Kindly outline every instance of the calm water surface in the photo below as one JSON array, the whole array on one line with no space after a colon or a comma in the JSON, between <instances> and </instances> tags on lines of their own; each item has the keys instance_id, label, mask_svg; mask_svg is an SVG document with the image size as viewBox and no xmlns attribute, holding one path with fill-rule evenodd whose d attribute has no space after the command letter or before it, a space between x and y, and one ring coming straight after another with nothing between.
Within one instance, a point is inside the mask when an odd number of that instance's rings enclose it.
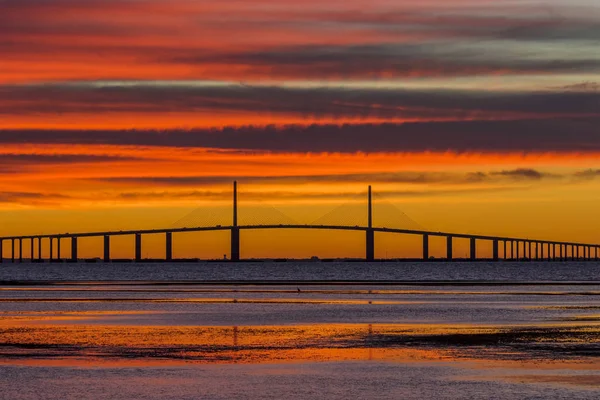
<instances>
[{"instance_id":1,"label":"calm water surface","mask_svg":"<svg viewBox=\"0 0 600 400\"><path fill-rule=\"evenodd\" d=\"M0 264L0 372L0 399L157 399L368 398L387 399L410 398L491 398L506 399L541 398L597 399L600 391L600 265L595 263L414 263L269 263L211 264ZM302 282L306 280L377 280L369 283Z\"/></svg>"}]
</instances>

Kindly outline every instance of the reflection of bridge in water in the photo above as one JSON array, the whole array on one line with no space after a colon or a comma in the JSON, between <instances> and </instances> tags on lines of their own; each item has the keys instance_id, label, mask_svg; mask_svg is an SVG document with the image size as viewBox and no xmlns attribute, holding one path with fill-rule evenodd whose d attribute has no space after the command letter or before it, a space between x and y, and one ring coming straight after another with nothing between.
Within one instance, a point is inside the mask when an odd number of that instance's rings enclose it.
<instances>
[{"instance_id":1,"label":"reflection of bridge in water","mask_svg":"<svg viewBox=\"0 0 600 400\"><path fill-rule=\"evenodd\" d=\"M3 241L11 241L11 261L23 261L23 242L30 240L31 260L43 261L42 252L43 241L49 241L49 262L57 261L61 254L60 249L61 240L71 240L71 254L70 261L74 262L78 260L78 238L104 237L104 262L111 262L110 245L112 237L130 235L135 237L135 261L142 262L142 235L165 234L165 261L173 261L173 234L183 232L229 231L231 240L230 261L240 261L240 231L247 230L299 229L365 232L365 261L375 261L375 233L388 233L422 236L422 260L430 260L430 237L441 237L446 239L446 256L444 260L451 261L456 259L453 255L453 239L468 239L470 243L468 260L478 260L476 248L478 240L492 242L492 260L497 261L501 259L499 250L501 243L503 248L502 259L525 260L559 260L563 261L576 260L584 261L598 260L598 251L600 245L558 241L540 240L524 238L428 231L426 230L377 227L373 225L373 205L371 187L369 187L367 208L368 222L366 226L325 225L321 224L262 224L242 225L238 224L237 182L234 182L233 199L233 224L226 226L221 225L175 228L71 233L0 237L0 263L3 258ZM58 257L55 257L55 241ZM35 244L37 240L37 255Z\"/></svg>"}]
</instances>

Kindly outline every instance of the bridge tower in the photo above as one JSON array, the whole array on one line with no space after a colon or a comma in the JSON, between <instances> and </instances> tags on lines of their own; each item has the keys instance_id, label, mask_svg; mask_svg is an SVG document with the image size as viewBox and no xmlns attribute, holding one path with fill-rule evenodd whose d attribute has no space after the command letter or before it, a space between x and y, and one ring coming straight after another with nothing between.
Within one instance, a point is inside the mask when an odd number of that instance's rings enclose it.
<instances>
[{"instance_id":1,"label":"bridge tower","mask_svg":"<svg viewBox=\"0 0 600 400\"><path fill-rule=\"evenodd\" d=\"M233 186L233 221L231 231L231 261L240 261L240 230L238 226L238 211L237 207L238 203L237 194L237 181L234 181Z\"/></svg>"},{"instance_id":2,"label":"bridge tower","mask_svg":"<svg viewBox=\"0 0 600 400\"><path fill-rule=\"evenodd\" d=\"M368 226L366 232L366 261L373 261L375 257L374 233L372 219L372 188L370 185L368 188Z\"/></svg>"}]
</instances>

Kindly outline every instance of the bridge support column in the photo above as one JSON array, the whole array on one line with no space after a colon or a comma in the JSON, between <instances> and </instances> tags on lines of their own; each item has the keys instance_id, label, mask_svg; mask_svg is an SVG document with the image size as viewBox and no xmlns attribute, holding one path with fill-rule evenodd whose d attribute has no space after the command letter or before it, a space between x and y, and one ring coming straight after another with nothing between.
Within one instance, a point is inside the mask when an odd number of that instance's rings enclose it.
<instances>
[{"instance_id":1,"label":"bridge support column","mask_svg":"<svg viewBox=\"0 0 600 400\"><path fill-rule=\"evenodd\" d=\"M62 261L61 244L61 238L59 237L55 240L57 240L57 259L60 263Z\"/></svg>"},{"instance_id":2,"label":"bridge support column","mask_svg":"<svg viewBox=\"0 0 600 400\"><path fill-rule=\"evenodd\" d=\"M514 240L511 240L511 259L515 259L515 244Z\"/></svg>"},{"instance_id":3,"label":"bridge support column","mask_svg":"<svg viewBox=\"0 0 600 400\"><path fill-rule=\"evenodd\" d=\"M471 260L475 260L476 258L476 239L474 238L470 238L470 258Z\"/></svg>"},{"instance_id":4,"label":"bridge support column","mask_svg":"<svg viewBox=\"0 0 600 400\"><path fill-rule=\"evenodd\" d=\"M507 244L506 240L503 240L503 256L504 260L507 260Z\"/></svg>"},{"instance_id":5,"label":"bridge support column","mask_svg":"<svg viewBox=\"0 0 600 400\"><path fill-rule=\"evenodd\" d=\"M453 260L453 237L451 236L447 236L447 260L449 261Z\"/></svg>"},{"instance_id":6,"label":"bridge support column","mask_svg":"<svg viewBox=\"0 0 600 400\"><path fill-rule=\"evenodd\" d=\"M137 233L139 234L135 234L135 261L137 262L141 262L142 260L142 238L141 234Z\"/></svg>"},{"instance_id":7,"label":"bridge support column","mask_svg":"<svg viewBox=\"0 0 600 400\"><path fill-rule=\"evenodd\" d=\"M375 243L374 245L375 239L375 233L373 229L369 228L366 232L366 261L374 261L375 257Z\"/></svg>"},{"instance_id":8,"label":"bridge support column","mask_svg":"<svg viewBox=\"0 0 600 400\"><path fill-rule=\"evenodd\" d=\"M110 237L109 235L105 235L104 238L104 247L103 258L105 263L109 263L111 261L110 252Z\"/></svg>"},{"instance_id":9,"label":"bridge support column","mask_svg":"<svg viewBox=\"0 0 600 400\"><path fill-rule=\"evenodd\" d=\"M429 258L429 235L425 234L423 236L423 260L428 260Z\"/></svg>"},{"instance_id":10,"label":"bridge support column","mask_svg":"<svg viewBox=\"0 0 600 400\"><path fill-rule=\"evenodd\" d=\"M34 238L30 238L30 261L33 262L34 262L34 248L35 250L34 242Z\"/></svg>"},{"instance_id":11,"label":"bridge support column","mask_svg":"<svg viewBox=\"0 0 600 400\"><path fill-rule=\"evenodd\" d=\"M591 259L591 247L589 246L587 246L587 260L590 261Z\"/></svg>"},{"instance_id":12,"label":"bridge support column","mask_svg":"<svg viewBox=\"0 0 600 400\"><path fill-rule=\"evenodd\" d=\"M528 259L531 260L532 260L533 256L532 258L532 242L530 241L528 241Z\"/></svg>"},{"instance_id":13,"label":"bridge support column","mask_svg":"<svg viewBox=\"0 0 600 400\"><path fill-rule=\"evenodd\" d=\"M15 239L11 239L11 262L14 263L15 261Z\"/></svg>"},{"instance_id":14,"label":"bridge support column","mask_svg":"<svg viewBox=\"0 0 600 400\"><path fill-rule=\"evenodd\" d=\"M231 238L230 242L231 246L231 261L236 261L234 262L240 261L240 231L239 227L233 227L231 230Z\"/></svg>"},{"instance_id":15,"label":"bridge support column","mask_svg":"<svg viewBox=\"0 0 600 400\"><path fill-rule=\"evenodd\" d=\"M559 251L559 257L560 261L563 261L564 260L563 245L564 244L560 244Z\"/></svg>"},{"instance_id":16,"label":"bridge support column","mask_svg":"<svg viewBox=\"0 0 600 400\"><path fill-rule=\"evenodd\" d=\"M595 259L597 262L598 258L598 247L595 247Z\"/></svg>"},{"instance_id":17,"label":"bridge support column","mask_svg":"<svg viewBox=\"0 0 600 400\"><path fill-rule=\"evenodd\" d=\"M3 243L4 243L3 239L0 239L0 263L3 263Z\"/></svg>"},{"instance_id":18,"label":"bridge support column","mask_svg":"<svg viewBox=\"0 0 600 400\"><path fill-rule=\"evenodd\" d=\"M579 260L580 256L580 250L578 244L576 247L576 259Z\"/></svg>"},{"instance_id":19,"label":"bridge support column","mask_svg":"<svg viewBox=\"0 0 600 400\"><path fill-rule=\"evenodd\" d=\"M41 261L43 257L42 256L42 239L40 236L38 239L38 260L40 260Z\"/></svg>"},{"instance_id":20,"label":"bridge support column","mask_svg":"<svg viewBox=\"0 0 600 400\"><path fill-rule=\"evenodd\" d=\"M493 260L495 261L499 261L499 243L498 239L494 239L493 242Z\"/></svg>"},{"instance_id":21,"label":"bridge support column","mask_svg":"<svg viewBox=\"0 0 600 400\"><path fill-rule=\"evenodd\" d=\"M78 260L78 238L76 237L72 237L71 240L71 261L73 262L77 262Z\"/></svg>"},{"instance_id":22,"label":"bridge support column","mask_svg":"<svg viewBox=\"0 0 600 400\"><path fill-rule=\"evenodd\" d=\"M520 251L520 246L521 242L517 240L516 243L516 259L517 261L520 260L521 256Z\"/></svg>"},{"instance_id":23,"label":"bridge support column","mask_svg":"<svg viewBox=\"0 0 600 400\"><path fill-rule=\"evenodd\" d=\"M53 262L54 256L54 238L50 237L49 238L49 242L50 246L49 253L49 261L50 263Z\"/></svg>"},{"instance_id":24,"label":"bridge support column","mask_svg":"<svg viewBox=\"0 0 600 400\"><path fill-rule=\"evenodd\" d=\"M23 240L21 239L19 239L19 263L22 263L23 261Z\"/></svg>"},{"instance_id":25,"label":"bridge support column","mask_svg":"<svg viewBox=\"0 0 600 400\"><path fill-rule=\"evenodd\" d=\"M172 261L172 253L173 255L172 246L172 232L167 232L166 235L166 239L165 237L166 242L165 257L166 261Z\"/></svg>"}]
</instances>

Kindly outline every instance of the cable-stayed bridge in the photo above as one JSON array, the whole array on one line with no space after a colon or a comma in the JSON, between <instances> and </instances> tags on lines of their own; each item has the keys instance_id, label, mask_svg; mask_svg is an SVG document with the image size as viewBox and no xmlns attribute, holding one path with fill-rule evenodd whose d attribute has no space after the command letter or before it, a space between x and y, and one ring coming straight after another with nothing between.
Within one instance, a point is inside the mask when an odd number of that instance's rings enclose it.
<instances>
[{"instance_id":1,"label":"cable-stayed bridge","mask_svg":"<svg viewBox=\"0 0 600 400\"><path fill-rule=\"evenodd\" d=\"M405 215L403 215L415 228L393 228L373 226L373 199L371 187L369 186L366 207L366 223L357 225L332 223L330 213L309 224L298 223L282 214L279 222L283 219L283 223L257 222L238 224L238 199L237 182L233 182L233 191L232 224L216 224L209 225L197 223L190 225L186 222L195 222L194 212L169 228L67 233L0 237L0 263L4 260L3 243L10 242L10 260L22 262L24 258L23 245L24 241L30 241L30 250L29 259L33 261L45 261L42 256L44 243L49 244L49 256L47 261L53 262L61 259L61 241L70 240L71 256L68 261L76 262L79 258L78 251L78 238L102 237L104 241L103 252L103 261L111 262L111 238L119 236L135 236L135 262L142 262L142 235L165 234L165 261L173 261L173 234L183 232L230 231L230 261L242 261L240 251L240 231L295 229L343 231L359 231L365 233L365 261L375 261L375 233L379 232L422 236L422 260L430 260L430 237L441 237L446 239L446 259L436 259L451 261L456 259L453 253L453 239L469 239L469 260L477 261L477 246L480 241L492 242L492 260L554 260L569 261L574 260L585 261L598 260L600 244L539 240L528 238L508 237L451 232L428 231ZM504 250L500 258L500 247ZM182 224L190 226L178 226Z\"/></svg>"}]
</instances>

